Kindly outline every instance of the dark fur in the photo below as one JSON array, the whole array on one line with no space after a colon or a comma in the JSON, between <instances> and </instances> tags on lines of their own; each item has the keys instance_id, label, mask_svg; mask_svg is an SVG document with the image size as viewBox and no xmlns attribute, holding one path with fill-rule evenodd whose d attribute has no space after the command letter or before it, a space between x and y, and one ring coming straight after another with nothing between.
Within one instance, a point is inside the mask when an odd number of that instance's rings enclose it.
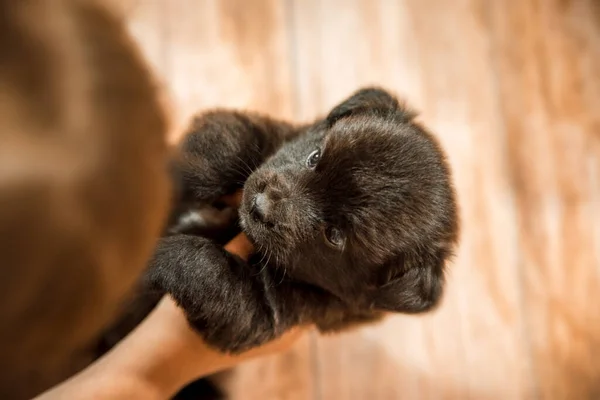
<instances>
[{"instance_id":1,"label":"dark fur","mask_svg":"<svg viewBox=\"0 0 600 400\"><path fill-rule=\"evenodd\" d=\"M392 95L379 88L362 89L333 109L327 117L309 125L296 127L259 116L226 111L210 112L197 118L180 146L180 157L174 169L181 182L181 204L198 206L213 204L218 198L244 186L243 201L239 211L241 226L256 247L256 253L248 263L225 251L221 245L205 237L172 231L160 241L145 280L154 290L169 293L186 312L191 323L210 345L224 351L239 352L273 339L297 324L314 324L323 332L336 331L356 324L377 320L386 312L419 313L429 311L440 301L444 279L444 266L457 241L457 214L449 167L437 142ZM331 225L344 233L345 241L341 248L333 248L325 239L324 234ZM314 169L307 166L307 157L316 149L322 149L321 157ZM254 212L256 195L262 192L262 214Z\"/></svg>"}]
</instances>

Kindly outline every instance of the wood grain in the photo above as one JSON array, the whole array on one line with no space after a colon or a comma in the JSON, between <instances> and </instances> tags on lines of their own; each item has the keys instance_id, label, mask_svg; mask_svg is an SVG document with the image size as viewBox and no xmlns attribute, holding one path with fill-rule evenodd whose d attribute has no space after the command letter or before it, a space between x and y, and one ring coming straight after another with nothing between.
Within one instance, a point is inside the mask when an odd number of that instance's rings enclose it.
<instances>
[{"instance_id":1,"label":"wood grain","mask_svg":"<svg viewBox=\"0 0 600 400\"><path fill-rule=\"evenodd\" d=\"M542 398L597 398L600 394L600 317L596 305L600 275L598 268L597 227L600 221L597 209L598 145L598 117L600 73L600 28L597 10L589 1L549 1L545 2L525 2L516 7L496 7L493 11L497 62L499 66L499 85L502 89L502 108L506 129L510 177L515 189L521 250L519 268L523 270L523 308L526 316L525 327L531 347L532 366Z\"/></svg>"},{"instance_id":2,"label":"wood grain","mask_svg":"<svg viewBox=\"0 0 600 400\"><path fill-rule=\"evenodd\" d=\"M308 120L322 113L363 84L379 84L395 91L421 112L421 120L434 131L448 153L454 171L463 221L461 247L448 272L448 289L442 306L435 313L418 317L395 316L376 326L332 337L306 336L291 352L243 365L229 383L233 399L590 399L600 397L600 265L600 15L600 3L594 0L524 0L518 1L444 0L256 0L150 0L138 2L127 16L131 29L172 97L177 128L183 126L191 113L213 106L248 108L295 120Z\"/></svg>"}]
</instances>

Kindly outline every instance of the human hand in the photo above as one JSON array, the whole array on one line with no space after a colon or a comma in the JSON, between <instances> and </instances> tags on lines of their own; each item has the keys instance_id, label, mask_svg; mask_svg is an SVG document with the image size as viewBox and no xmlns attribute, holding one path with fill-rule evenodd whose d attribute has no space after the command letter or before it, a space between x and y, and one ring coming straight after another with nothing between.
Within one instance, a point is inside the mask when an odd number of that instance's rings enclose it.
<instances>
[{"instance_id":1,"label":"human hand","mask_svg":"<svg viewBox=\"0 0 600 400\"><path fill-rule=\"evenodd\" d=\"M132 335L137 335L137 341L147 347L154 343L163 349L154 348L152 357L163 360L164 365L172 365L169 370L169 376L163 375L165 371L160 371L161 376L146 376L146 381L158 383L164 388L170 387L167 392L175 391L187 383L197 378L230 368L246 360L277 353L289 349L306 330L306 328L294 328L286 333L281 337L261 346L240 354L232 355L222 353L207 345L200 335L191 328L185 315L170 296L165 296L153 312ZM247 258L252 253L252 246L243 233L236 237L226 245L225 249L243 258Z\"/></svg>"},{"instance_id":2,"label":"human hand","mask_svg":"<svg viewBox=\"0 0 600 400\"><path fill-rule=\"evenodd\" d=\"M186 384L203 376L231 368L244 361L284 351L290 348L308 328L304 327L293 328L282 336L264 345L236 355L224 354L208 346L199 334L191 328L184 313L169 296L165 296L149 316L117 346L102 358L82 372L61 385L42 395L41 399L65 398L76 399L80 397L91 398L127 399L132 398L163 399L170 398ZM245 259L252 253L252 246L243 232L226 245L225 249ZM238 193L223 200L230 205L238 206L242 195Z\"/></svg>"}]
</instances>

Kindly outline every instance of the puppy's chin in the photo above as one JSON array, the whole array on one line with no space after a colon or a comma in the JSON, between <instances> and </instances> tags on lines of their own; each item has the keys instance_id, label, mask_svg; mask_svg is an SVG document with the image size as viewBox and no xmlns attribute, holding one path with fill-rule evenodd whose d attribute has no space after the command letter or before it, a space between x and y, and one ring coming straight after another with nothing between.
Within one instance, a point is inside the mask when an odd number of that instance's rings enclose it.
<instances>
[{"instance_id":1,"label":"puppy's chin","mask_svg":"<svg viewBox=\"0 0 600 400\"><path fill-rule=\"evenodd\" d=\"M239 212L240 224L241 228L248 237L253 244L262 244L260 240L262 236L260 232L265 227L261 227L259 223L253 220L253 218L243 206L237 211Z\"/></svg>"}]
</instances>

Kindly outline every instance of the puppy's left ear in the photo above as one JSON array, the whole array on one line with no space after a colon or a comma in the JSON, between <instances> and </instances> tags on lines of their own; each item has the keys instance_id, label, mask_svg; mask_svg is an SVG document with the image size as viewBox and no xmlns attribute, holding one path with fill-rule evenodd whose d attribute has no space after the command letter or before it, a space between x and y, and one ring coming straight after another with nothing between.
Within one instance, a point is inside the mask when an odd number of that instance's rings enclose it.
<instances>
[{"instance_id":1,"label":"puppy's left ear","mask_svg":"<svg viewBox=\"0 0 600 400\"><path fill-rule=\"evenodd\" d=\"M386 283L376 289L372 299L373 308L378 310L402 313L411 313L415 314L428 311L435 307L438 303L442 296L444 281L443 269L447 258L443 252L439 252L436 256L432 257L427 260L421 260L420 265L412 265L406 269L399 275L394 277Z\"/></svg>"},{"instance_id":2,"label":"puppy's left ear","mask_svg":"<svg viewBox=\"0 0 600 400\"><path fill-rule=\"evenodd\" d=\"M364 88L356 92L333 109L328 115L326 119L329 125L333 125L338 120L352 115L368 113L374 113L383 115L399 111L405 116L406 121L410 120L414 117L413 113L401 107L397 99L390 93L380 88L373 87Z\"/></svg>"}]
</instances>

